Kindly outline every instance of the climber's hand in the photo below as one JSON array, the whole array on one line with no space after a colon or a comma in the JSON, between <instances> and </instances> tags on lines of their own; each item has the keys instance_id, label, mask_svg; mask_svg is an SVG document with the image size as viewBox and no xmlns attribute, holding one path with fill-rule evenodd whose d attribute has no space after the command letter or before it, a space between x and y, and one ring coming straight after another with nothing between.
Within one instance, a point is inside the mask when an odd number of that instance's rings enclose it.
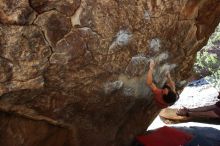
<instances>
[{"instance_id":1,"label":"climber's hand","mask_svg":"<svg viewBox=\"0 0 220 146\"><path fill-rule=\"evenodd\" d=\"M165 74L168 79L171 79L170 71L167 71L166 74Z\"/></svg>"},{"instance_id":2,"label":"climber's hand","mask_svg":"<svg viewBox=\"0 0 220 146\"><path fill-rule=\"evenodd\" d=\"M151 60L150 62L150 66L149 66L151 70L153 70L155 66L154 60Z\"/></svg>"}]
</instances>

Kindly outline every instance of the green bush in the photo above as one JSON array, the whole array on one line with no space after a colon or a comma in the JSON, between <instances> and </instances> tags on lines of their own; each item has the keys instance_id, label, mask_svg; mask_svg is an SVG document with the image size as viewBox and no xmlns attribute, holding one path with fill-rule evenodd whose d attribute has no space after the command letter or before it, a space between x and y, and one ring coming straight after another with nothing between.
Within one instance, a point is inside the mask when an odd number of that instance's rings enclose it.
<instances>
[{"instance_id":1,"label":"green bush","mask_svg":"<svg viewBox=\"0 0 220 146\"><path fill-rule=\"evenodd\" d=\"M220 48L220 46L216 46L220 43L220 24L219 24L215 31L211 36L207 44L201 51L197 53L196 62L194 65L194 71L202 77L207 77L206 79L213 84L216 88L220 89L219 86L220 88L220 60L217 55L218 54L212 53L217 51L209 51L211 50L215 50L216 48ZM219 49L219 53L220 55L220 51ZM217 43L218 41L219 43Z\"/></svg>"},{"instance_id":2,"label":"green bush","mask_svg":"<svg viewBox=\"0 0 220 146\"><path fill-rule=\"evenodd\" d=\"M205 76L213 73L217 71L218 69L217 67L219 66L220 62L218 59L217 55L215 54L210 53L205 50L202 51L204 52L199 52L197 53L196 64L195 62L194 67L195 71L203 76Z\"/></svg>"}]
</instances>

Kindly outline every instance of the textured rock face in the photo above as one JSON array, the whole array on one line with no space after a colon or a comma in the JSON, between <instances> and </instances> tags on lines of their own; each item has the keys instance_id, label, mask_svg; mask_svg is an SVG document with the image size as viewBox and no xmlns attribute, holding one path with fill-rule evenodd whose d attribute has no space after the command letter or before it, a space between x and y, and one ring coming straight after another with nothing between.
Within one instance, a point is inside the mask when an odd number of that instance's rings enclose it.
<instances>
[{"instance_id":1,"label":"textured rock face","mask_svg":"<svg viewBox=\"0 0 220 146\"><path fill-rule=\"evenodd\" d=\"M45 42L43 32L39 30L36 26L12 26L0 25L1 33L1 71L0 75L1 77L1 81L0 90L1 94L23 89L35 89L42 88L44 84L43 72L49 65L48 58L50 57L51 51L49 45Z\"/></svg>"},{"instance_id":2,"label":"textured rock face","mask_svg":"<svg viewBox=\"0 0 220 146\"><path fill-rule=\"evenodd\" d=\"M111 1L107 0L56 0L52 1L48 0L39 1L35 0L0 0L0 93L1 97L0 104L1 113L0 118L0 125L7 125L1 127L0 143L4 146L13 145L18 146L22 145L47 146L51 145L60 146L83 146L87 145L98 146L118 146L129 145L135 136L144 132L147 127L159 111L152 97L152 94L144 82L150 58L156 60L157 66L155 73L155 80L159 87L164 81L164 72L170 70L179 86L184 86L180 83L189 77L196 53L206 43L208 38L220 21L220 0L178 0L132 0ZM6 140L9 136L11 141Z\"/></svg>"},{"instance_id":3,"label":"textured rock face","mask_svg":"<svg viewBox=\"0 0 220 146\"><path fill-rule=\"evenodd\" d=\"M71 145L69 144L68 133L68 129L58 127L50 125L44 122L33 121L28 119L23 119L19 117L17 117L13 115L1 113L0 117L1 128L0 133L1 131L1 138L0 140L1 144L9 146L18 145L23 145L32 146L36 145L47 146L52 145L50 146ZM5 128L5 125L9 125L7 126Z\"/></svg>"}]
</instances>

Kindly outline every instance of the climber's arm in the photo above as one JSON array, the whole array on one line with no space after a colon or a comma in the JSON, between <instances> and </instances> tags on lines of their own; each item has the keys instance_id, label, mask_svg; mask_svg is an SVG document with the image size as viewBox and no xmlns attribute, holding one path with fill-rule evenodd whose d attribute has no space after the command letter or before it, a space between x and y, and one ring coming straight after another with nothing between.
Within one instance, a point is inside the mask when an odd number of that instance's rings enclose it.
<instances>
[{"instance_id":1,"label":"climber's arm","mask_svg":"<svg viewBox=\"0 0 220 146\"><path fill-rule=\"evenodd\" d=\"M151 87L150 88L153 90L156 90L157 88L155 84L153 82L153 77L152 76L154 68L155 65L153 59L150 63L150 66L147 74L146 81L147 85Z\"/></svg>"},{"instance_id":2,"label":"climber's arm","mask_svg":"<svg viewBox=\"0 0 220 146\"><path fill-rule=\"evenodd\" d=\"M169 72L167 74L167 83L171 88L174 92L176 92L175 85L175 83L172 79Z\"/></svg>"}]
</instances>

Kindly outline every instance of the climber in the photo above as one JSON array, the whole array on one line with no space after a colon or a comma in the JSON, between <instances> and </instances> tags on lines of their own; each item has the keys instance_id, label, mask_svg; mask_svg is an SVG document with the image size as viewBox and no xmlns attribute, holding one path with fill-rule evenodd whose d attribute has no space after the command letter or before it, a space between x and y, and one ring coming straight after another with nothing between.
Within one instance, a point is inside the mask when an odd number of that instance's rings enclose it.
<instances>
[{"instance_id":1,"label":"climber","mask_svg":"<svg viewBox=\"0 0 220 146\"><path fill-rule=\"evenodd\" d=\"M190 109L188 109L185 107L178 109L179 110L175 113L179 116L185 116L193 118L194 117L199 117L214 118L220 118L220 101L217 101L216 103L212 105L206 106ZM220 99L220 93L219 91L218 99Z\"/></svg>"},{"instance_id":2,"label":"climber","mask_svg":"<svg viewBox=\"0 0 220 146\"><path fill-rule=\"evenodd\" d=\"M152 76L155 64L153 60L151 60L150 63L149 71L148 71L146 80L147 82L147 86L148 84L155 95L154 97L156 101L160 108L165 108L173 104L177 101L179 97L178 94L175 89L175 84L172 80L169 72L166 73L167 78L167 82L164 85L162 89L158 88L153 82Z\"/></svg>"}]
</instances>

